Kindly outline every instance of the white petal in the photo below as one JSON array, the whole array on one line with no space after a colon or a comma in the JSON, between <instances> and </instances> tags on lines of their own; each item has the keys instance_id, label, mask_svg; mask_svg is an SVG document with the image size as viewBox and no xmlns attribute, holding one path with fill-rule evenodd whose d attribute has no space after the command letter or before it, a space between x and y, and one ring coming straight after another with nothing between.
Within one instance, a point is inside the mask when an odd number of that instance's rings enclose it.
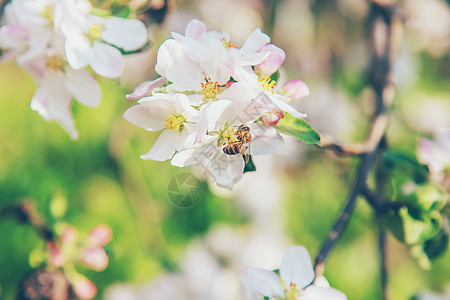
<instances>
[{"instance_id":1,"label":"white petal","mask_svg":"<svg viewBox=\"0 0 450 300\"><path fill-rule=\"evenodd\" d=\"M148 153L140 156L143 160L151 160L164 161L171 158L175 152L176 147L178 140L179 132L174 130L164 130L160 135L155 143Z\"/></svg>"},{"instance_id":2,"label":"white petal","mask_svg":"<svg viewBox=\"0 0 450 300\"><path fill-rule=\"evenodd\" d=\"M274 297L279 296L283 297L285 295L283 287L277 274L271 271L266 270L258 268L250 267L246 267L246 275L247 283L256 291L262 295L266 297Z\"/></svg>"},{"instance_id":3,"label":"white petal","mask_svg":"<svg viewBox=\"0 0 450 300\"><path fill-rule=\"evenodd\" d=\"M270 37L266 34L261 31L261 29L257 28L254 32L250 34L243 46L242 46L240 50L245 53L250 53L255 52L270 42Z\"/></svg>"},{"instance_id":4,"label":"white petal","mask_svg":"<svg viewBox=\"0 0 450 300\"><path fill-rule=\"evenodd\" d=\"M126 51L130 51L139 49L143 47L148 40L147 35L147 31L145 25L141 21L134 19L126 19L115 17L111 17L106 20L105 25L105 29L102 34L102 38L107 42L125 50Z\"/></svg>"},{"instance_id":5,"label":"white petal","mask_svg":"<svg viewBox=\"0 0 450 300\"><path fill-rule=\"evenodd\" d=\"M235 101L230 104L224 111L220 117L219 122L219 127L222 127L226 122L230 126L235 126L249 123L254 121L268 111L267 107L259 101Z\"/></svg>"},{"instance_id":6,"label":"white petal","mask_svg":"<svg viewBox=\"0 0 450 300\"><path fill-rule=\"evenodd\" d=\"M323 299L330 300L347 300L347 297L341 292L337 290L332 288L320 287L312 285L304 290L299 298L299 299L304 300L325 300Z\"/></svg>"},{"instance_id":7,"label":"white petal","mask_svg":"<svg viewBox=\"0 0 450 300\"><path fill-rule=\"evenodd\" d=\"M241 155L235 155L233 156L225 154L221 149L217 149L215 154L211 157L210 166L211 175L213 176L218 186L232 190L237 182L242 178L243 172L245 165L244 161Z\"/></svg>"},{"instance_id":8,"label":"white petal","mask_svg":"<svg viewBox=\"0 0 450 300\"><path fill-rule=\"evenodd\" d=\"M93 107L97 107L100 102L101 98L101 90L99 85L95 79L84 69L76 70L69 67L65 71L65 86L77 101L87 106Z\"/></svg>"},{"instance_id":9,"label":"white petal","mask_svg":"<svg viewBox=\"0 0 450 300\"><path fill-rule=\"evenodd\" d=\"M306 248L299 246L290 246L286 251L283 256L282 261L280 267L280 275L282 279L286 285L292 284L296 284L298 290L299 289L304 288L313 281L314 277L314 272L313 267L310 256Z\"/></svg>"},{"instance_id":10,"label":"white petal","mask_svg":"<svg viewBox=\"0 0 450 300\"><path fill-rule=\"evenodd\" d=\"M54 120L58 122L70 135L74 140L79 136L75 128L73 119L71 115L70 107L72 96L64 87L64 78L56 73L55 75L49 76L42 81L40 87L33 97L31 103L31 108L36 111L48 121Z\"/></svg>"},{"instance_id":11,"label":"white petal","mask_svg":"<svg viewBox=\"0 0 450 300\"><path fill-rule=\"evenodd\" d=\"M196 158L197 150L199 149L186 149L178 152L174 155L171 161L172 166L183 167L189 165L200 162Z\"/></svg>"},{"instance_id":12,"label":"white petal","mask_svg":"<svg viewBox=\"0 0 450 300\"><path fill-rule=\"evenodd\" d=\"M134 92L130 94L127 94L126 97L129 100L136 100L141 98L150 96L153 89L164 86L167 82L167 78L164 77L160 77L152 81L143 83L142 85L138 86Z\"/></svg>"},{"instance_id":13,"label":"white petal","mask_svg":"<svg viewBox=\"0 0 450 300\"><path fill-rule=\"evenodd\" d=\"M284 141L280 134L274 128L270 127L260 124L255 123L251 125L251 132L253 136L250 146L250 155L261 155L270 154L282 148Z\"/></svg>"},{"instance_id":14,"label":"white petal","mask_svg":"<svg viewBox=\"0 0 450 300\"><path fill-rule=\"evenodd\" d=\"M78 39L65 40L65 52L67 60L70 66L75 69L80 69L86 67L88 64L88 54L90 50L89 42L83 39L77 40Z\"/></svg>"},{"instance_id":15,"label":"white petal","mask_svg":"<svg viewBox=\"0 0 450 300\"><path fill-rule=\"evenodd\" d=\"M124 67L124 63L122 55L120 51L112 46L107 44L98 42L94 42L93 46L88 54L88 59L89 63L94 71L98 74L104 77L109 78L116 78L120 76L123 72Z\"/></svg>"},{"instance_id":16,"label":"white petal","mask_svg":"<svg viewBox=\"0 0 450 300\"><path fill-rule=\"evenodd\" d=\"M287 103L281 100L275 99L272 98L273 103L281 110L287 112L293 116L297 118L303 118L307 116L308 115L299 112L294 108Z\"/></svg>"},{"instance_id":17,"label":"white petal","mask_svg":"<svg viewBox=\"0 0 450 300\"><path fill-rule=\"evenodd\" d=\"M187 37L189 37L196 40L200 38L206 31L206 25L202 22L196 19L192 19L188 24L186 28L185 35Z\"/></svg>"},{"instance_id":18,"label":"white petal","mask_svg":"<svg viewBox=\"0 0 450 300\"><path fill-rule=\"evenodd\" d=\"M129 109L124 112L123 117L128 121L135 125L143 128L150 131L156 131L164 129L164 122L161 118L156 119L150 114L150 110L146 107L139 104L129 108Z\"/></svg>"}]
</instances>

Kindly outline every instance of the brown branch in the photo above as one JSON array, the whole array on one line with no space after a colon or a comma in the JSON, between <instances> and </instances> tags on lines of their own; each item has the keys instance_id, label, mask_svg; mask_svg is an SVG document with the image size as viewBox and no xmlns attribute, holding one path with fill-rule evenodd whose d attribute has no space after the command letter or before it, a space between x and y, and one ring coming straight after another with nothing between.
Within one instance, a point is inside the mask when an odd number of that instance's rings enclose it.
<instances>
[{"instance_id":1,"label":"brown branch","mask_svg":"<svg viewBox=\"0 0 450 300\"><path fill-rule=\"evenodd\" d=\"M333 150L338 154L345 155L361 155L361 162L356 175L354 184L346 205L315 260L315 267L316 277L324 272L324 264L338 240L344 231L353 212L359 195L364 193L374 208L380 208L383 204L383 198L380 192L374 194L370 193L367 187L367 179L372 169L377 156L386 147L385 135L388 121L387 108L393 100L393 89L391 81L391 74L394 43L392 42L393 36L393 20L395 13L394 6L372 2L368 19L370 34L370 44L372 51L372 58L369 70L369 81L375 93L375 99L376 107L370 131L365 142L360 144L338 145L331 140L322 142L326 148ZM386 233L381 226L382 222L381 217L377 219L379 223L379 241L383 300L387 298L387 274L385 261L386 253ZM382 176L382 172L376 173L377 177ZM383 185L381 179L378 184Z\"/></svg>"},{"instance_id":2,"label":"brown branch","mask_svg":"<svg viewBox=\"0 0 450 300\"><path fill-rule=\"evenodd\" d=\"M54 232L47 227L39 213L37 211L34 204L31 200L25 200L21 203L8 206L4 207L0 207L0 219L3 217L11 216L15 218L22 223L31 225L42 238L46 241L54 241Z\"/></svg>"}]
</instances>

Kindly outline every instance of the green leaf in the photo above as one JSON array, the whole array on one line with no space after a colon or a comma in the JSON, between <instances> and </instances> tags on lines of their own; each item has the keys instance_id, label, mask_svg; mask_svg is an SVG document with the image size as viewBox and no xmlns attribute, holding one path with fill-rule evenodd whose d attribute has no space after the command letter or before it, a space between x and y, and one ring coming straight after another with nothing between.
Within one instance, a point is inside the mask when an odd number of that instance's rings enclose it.
<instances>
[{"instance_id":1,"label":"green leaf","mask_svg":"<svg viewBox=\"0 0 450 300\"><path fill-rule=\"evenodd\" d=\"M426 241L423 248L424 252L430 260L434 259L440 256L449 249L449 233L443 229L441 229L439 233L434 237L430 240Z\"/></svg>"},{"instance_id":2,"label":"green leaf","mask_svg":"<svg viewBox=\"0 0 450 300\"><path fill-rule=\"evenodd\" d=\"M270 78L272 81L278 82L280 75L280 73L281 72L277 71L271 75Z\"/></svg>"},{"instance_id":3,"label":"green leaf","mask_svg":"<svg viewBox=\"0 0 450 300\"><path fill-rule=\"evenodd\" d=\"M302 119L298 119L287 113L286 112L284 118L280 119L277 125L274 126L279 132L290 135L294 137L301 142L309 144L314 144L321 145L320 141L320 137L319 133L312 128L307 122Z\"/></svg>"},{"instance_id":4,"label":"green leaf","mask_svg":"<svg viewBox=\"0 0 450 300\"><path fill-rule=\"evenodd\" d=\"M115 2L114 1L111 5L111 13L113 16L125 18L129 16L131 11L129 6L127 5L122 5Z\"/></svg>"},{"instance_id":5,"label":"green leaf","mask_svg":"<svg viewBox=\"0 0 450 300\"><path fill-rule=\"evenodd\" d=\"M426 165L419 163L415 157L412 157L402 152L394 150L390 150L383 153L384 164L387 169L391 171L398 171L403 174L407 174L417 184L422 184L428 181L428 177L429 173L428 168Z\"/></svg>"},{"instance_id":6,"label":"green leaf","mask_svg":"<svg viewBox=\"0 0 450 300\"><path fill-rule=\"evenodd\" d=\"M248 162L245 163L244 172L244 173L248 172L252 172L256 171L256 167L253 162L252 157L253 156L249 155L249 159ZM244 160L245 162L245 158L244 156Z\"/></svg>"},{"instance_id":7,"label":"green leaf","mask_svg":"<svg viewBox=\"0 0 450 300\"><path fill-rule=\"evenodd\" d=\"M114 45L110 45L118 49L122 54L123 55L130 55L142 52L149 48L149 47L151 43L150 41L146 41L148 42L141 48L136 50L128 51L125 50L121 48Z\"/></svg>"}]
</instances>

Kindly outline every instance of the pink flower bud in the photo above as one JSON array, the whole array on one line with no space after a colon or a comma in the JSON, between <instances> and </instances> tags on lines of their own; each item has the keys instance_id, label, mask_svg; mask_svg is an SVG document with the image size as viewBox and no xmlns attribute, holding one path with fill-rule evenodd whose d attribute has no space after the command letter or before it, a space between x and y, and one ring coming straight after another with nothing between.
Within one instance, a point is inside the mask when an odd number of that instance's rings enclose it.
<instances>
[{"instance_id":1,"label":"pink flower bud","mask_svg":"<svg viewBox=\"0 0 450 300\"><path fill-rule=\"evenodd\" d=\"M296 101L301 99L309 95L309 89L307 85L302 81L298 79L294 79L287 82L282 86L278 92L278 93L287 97L291 99L291 101Z\"/></svg>"},{"instance_id":2,"label":"pink flower bud","mask_svg":"<svg viewBox=\"0 0 450 300\"><path fill-rule=\"evenodd\" d=\"M97 288L89 279L84 276L80 274L77 274L76 279L72 284L73 290L76 296L82 299L91 299L97 295Z\"/></svg>"},{"instance_id":3,"label":"pink flower bud","mask_svg":"<svg viewBox=\"0 0 450 300\"><path fill-rule=\"evenodd\" d=\"M80 257L81 263L87 267L97 271L103 271L108 266L109 262L108 256L107 255L105 251L102 247L91 247L93 248L88 248L84 250Z\"/></svg>"},{"instance_id":4,"label":"pink flower bud","mask_svg":"<svg viewBox=\"0 0 450 300\"><path fill-rule=\"evenodd\" d=\"M60 240L62 244L74 244L77 242L78 238L78 230L73 226L70 226L66 227L60 237Z\"/></svg>"},{"instance_id":5,"label":"pink flower bud","mask_svg":"<svg viewBox=\"0 0 450 300\"><path fill-rule=\"evenodd\" d=\"M59 268L63 266L66 262L66 256L56 244L55 242L48 242L47 245L47 250L49 254L49 263L56 268Z\"/></svg>"},{"instance_id":6,"label":"pink flower bud","mask_svg":"<svg viewBox=\"0 0 450 300\"><path fill-rule=\"evenodd\" d=\"M284 118L284 112L279 109L276 108L271 111L265 114L260 118L263 123L268 126L275 126L278 122L280 119Z\"/></svg>"},{"instance_id":7,"label":"pink flower bud","mask_svg":"<svg viewBox=\"0 0 450 300\"><path fill-rule=\"evenodd\" d=\"M141 84L133 93L125 95L128 100L136 100L141 99L141 98L150 96L152 90L156 88L164 86L167 82L167 78L164 77L160 77L150 82L146 82L145 84Z\"/></svg>"},{"instance_id":8,"label":"pink flower bud","mask_svg":"<svg viewBox=\"0 0 450 300\"><path fill-rule=\"evenodd\" d=\"M257 51L263 53L269 53L265 60L259 64L255 66L255 71L262 76L269 76L277 71L281 66L284 61L286 56L284 51L280 48L272 44L267 44Z\"/></svg>"},{"instance_id":9,"label":"pink flower bud","mask_svg":"<svg viewBox=\"0 0 450 300\"><path fill-rule=\"evenodd\" d=\"M99 225L93 228L89 234L89 241L91 245L96 246L103 246L107 244L111 241L113 234L111 229L109 226L102 224L104 225Z\"/></svg>"}]
</instances>

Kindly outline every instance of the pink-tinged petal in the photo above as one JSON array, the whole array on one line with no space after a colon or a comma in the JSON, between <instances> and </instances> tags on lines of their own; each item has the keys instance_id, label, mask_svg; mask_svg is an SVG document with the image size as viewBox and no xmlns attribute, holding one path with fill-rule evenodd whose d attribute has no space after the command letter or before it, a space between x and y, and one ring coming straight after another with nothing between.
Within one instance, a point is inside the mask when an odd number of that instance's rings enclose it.
<instances>
[{"instance_id":1,"label":"pink-tinged petal","mask_svg":"<svg viewBox=\"0 0 450 300\"><path fill-rule=\"evenodd\" d=\"M162 132L153 146L148 153L140 156L143 160L149 160L164 161L171 158L174 154L178 142L179 134L178 130L171 130L167 129Z\"/></svg>"},{"instance_id":2,"label":"pink-tinged petal","mask_svg":"<svg viewBox=\"0 0 450 300\"><path fill-rule=\"evenodd\" d=\"M88 60L90 65L95 72L100 75L107 78L116 78L122 75L124 67L124 61L121 52L116 48L110 45L104 43L98 42L94 42L91 50L88 55Z\"/></svg>"},{"instance_id":3,"label":"pink-tinged petal","mask_svg":"<svg viewBox=\"0 0 450 300\"><path fill-rule=\"evenodd\" d=\"M307 288L303 291L301 293L301 297L300 295L299 299L304 300L325 300L323 299L330 300L347 300L347 297L341 292L335 289L327 287L321 287L313 285Z\"/></svg>"},{"instance_id":4,"label":"pink-tinged petal","mask_svg":"<svg viewBox=\"0 0 450 300\"><path fill-rule=\"evenodd\" d=\"M55 242L48 242L47 245L47 251L49 255L49 262L53 267L57 268L61 268L65 264L67 260L66 256L56 244Z\"/></svg>"},{"instance_id":5,"label":"pink-tinged petal","mask_svg":"<svg viewBox=\"0 0 450 300\"><path fill-rule=\"evenodd\" d=\"M197 40L206 32L206 25L202 22L196 19L192 19L188 24L186 28L185 35L187 37Z\"/></svg>"},{"instance_id":6,"label":"pink-tinged petal","mask_svg":"<svg viewBox=\"0 0 450 300\"><path fill-rule=\"evenodd\" d=\"M128 100L136 100L141 99L141 98L150 96L153 89L158 88L164 86L167 82L167 78L163 77L160 77L150 82L148 82L144 85L140 87L137 88L133 93L125 95Z\"/></svg>"},{"instance_id":7,"label":"pink-tinged petal","mask_svg":"<svg viewBox=\"0 0 450 300\"><path fill-rule=\"evenodd\" d=\"M65 41L65 52L67 60L70 66L75 69L80 69L86 67L89 63L88 58L88 54L90 51L89 41L82 38L77 39L71 39Z\"/></svg>"},{"instance_id":8,"label":"pink-tinged petal","mask_svg":"<svg viewBox=\"0 0 450 300\"><path fill-rule=\"evenodd\" d=\"M175 90L182 91L197 91L201 90L201 83L204 79L204 75L199 65L187 57L183 51L183 47L179 43L172 39L167 39L159 48L157 54L157 63L155 67L156 72L162 76L164 76L173 83L172 85Z\"/></svg>"},{"instance_id":9,"label":"pink-tinged petal","mask_svg":"<svg viewBox=\"0 0 450 300\"><path fill-rule=\"evenodd\" d=\"M252 33L251 33L240 50L244 53L250 53L255 52L262 48L262 47L270 42L270 37L266 34L262 32L260 28L255 29Z\"/></svg>"},{"instance_id":10,"label":"pink-tinged petal","mask_svg":"<svg viewBox=\"0 0 450 300\"><path fill-rule=\"evenodd\" d=\"M75 70L69 67L65 69L65 86L77 101L87 106L92 107L96 107L99 105L101 98L101 89L98 83L85 69Z\"/></svg>"},{"instance_id":11,"label":"pink-tinged petal","mask_svg":"<svg viewBox=\"0 0 450 300\"><path fill-rule=\"evenodd\" d=\"M253 136L250 146L250 155L263 155L270 154L279 150L284 145L284 141L280 134L273 128L265 126L261 124L255 123L251 125L251 132Z\"/></svg>"},{"instance_id":12,"label":"pink-tinged petal","mask_svg":"<svg viewBox=\"0 0 450 300\"><path fill-rule=\"evenodd\" d=\"M280 48L272 44L268 44L261 48L258 52L263 53L269 53L269 55L265 58L263 62L255 66L255 71L263 76L269 76L274 73L280 68L286 57L285 52Z\"/></svg>"},{"instance_id":13,"label":"pink-tinged petal","mask_svg":"<svg viewBox=\"0 0 450 300\"><path fill-rule=\"evenodd\" d=\"M31 108L36 111L48 121L53 120L57 121L70 135L74 140L79 136L75 128L73 119L71 115L70 106L72 97L71 96L64 86L64 78L57 73L44 78L40 84L39 88L31 100Z\"/></svg>"},{"instance_id":14,"label":"pink-tinged petal","mask_svg":"<svg viewBox=\"0 0 450 300\"><path fill-rule=\"evenodd\" d=\"M97 287L88 279L83 275L80 274L76 274L76 278L75 278L74 282L71 282L73 290L76 296L82 299L90 299L94 298L97 294Z\"/></svg>"},{"instance_id":15,"label":"pink-tinged petal","mask_svg":"<svg viewBox=\"0 0 450 300\"><path fill-rule=\"evenodd\" d=\"M28 31L23 25L19 24L10 24L12 25L7 25L0 27L0 48L4 49L8 49L20 47L24 45L27 40L28 36Z\"/></svg>"},{"instance_id":16,"label":"pink-tinged petal","mask_svg":"<svg viewBox=\"0 0 450 300\"><path fill-rule=\"evenodd\" d=\"M299 100L309 95L310 91L309 92L309 87L302 81L298 79L294 79L287 82L282 86L278 92L278 93L291 99L292 102L298 100Z\"/></svg>"},{"instance_id":17,"label":"pink-tinged petal","mask_svg":"<svg viewBox=\"0 0 450 300\"><path fill-rule=\"evenodd\" d=\"M163 118L159 118L155 119L150 112L148 108L142 105L138 104L129 108L124 114L123 116L126 120L135 125L143 128L150 131L158 131L164 129L164 123ZM170 115L166 115L166 117L168 116Z\"/></svg>"},{"instance_id":18,"label":"pink-tinged petal","mask_svg":"<svg viewBox=\"0 0 450 300\"><path fill-rule=\"evenodd\" d=\"M60 237L60 239L61 243L65 245L69 244L75 244L78 240L78 230L73 226L69 226L65 228Z\"/></svg>"},{"instance_id":19,"label":"pink-tinged petal","mask_svg":"<svg viewBox=\"0 0 450 300\"><path fill-rule=\"evenodd\" d=\"M96 246L103 246L107 244L111 241L113 234L113 233L111 229L108 225L98 225L91 230L89 234L89 241L91 245Z\"/></svg>"},{"instance_id":20,"label":"pink-tinged petal","mask_svg":"<svg viewBox=\"0 0 450 300\"><path fill-rule=\"evenodd\" d=\"M243 175L243 171L245 166L244 160L242 159L241 155L235 155L233 156L225 154L221 149L217 149L215 154L211 158L210 164L210 168L211 174L215 180L218 186L231 190L233 189L236 183L240 181Z\"/></svg>"},{"instance_id":21,"label":"pink-tinged petal","mask_svg":"<svg viewBox=\"0 0 450 300\"><path fill-rule=\"evenodd\" d=\"M135 19L126 19L115 17L111 17L106 20L105 25L105 29L101 36L103 40L127 51L137 50L143 47L148 39L146 26L140 21Z\"/></svg>"},{"instance_id":22,"label":"pink-tinged petal","mask_svg":"<svg viewBox=\"0 0 450 300\"><path fill-rule=\"evenodd\" d=\"M287 103L281 100L272 98L272 100L275 106L279 109L285 112L287 112L293 116L297 118L303 118L307 116L308 115L299 112L294 108Z\"/></svg>"},{"instance_id":23,"label":"pink-tinged petal","mask_svg":"<svg viewBox=\"0 0 450 300\"><path fill-rule=\"evenodd\" d=\"M80 260L83 265L88 268L98 271L103 271L107 267L109 263L109 259L105 251L102 247L98 246L99 247L93 247L85 249L82 253L80 257Z\"/></svg>"},{"instance_id":24,"label":"pink-tinged petal","mask_svg":"<svg viewBox=\"0 0 450 300\"><path fill-rule=\"evenodd\" d=\"M280 275L282 279L286 285L295 284L298 290L307 286L313 281L314 277L314 272L313 267L310 256L306 248L299 246L290 246L286 251L283 256L280 267Z\"/></svg>"},{"instance_id":25,"label":"pink-tinged petal","mask_svg":"<svg viewBox=\"0 0 450 300\"><path fill-rule=\"evenodd\" d=\"M281 297L285 296L284 289L277 274L271 271L266 270L258 268L250 267L246 267L246 275L247 283L257 292L266 297L275 297L279 296Z\"/></svg>"},{"instance_id":26,"label":"pink-tinged petal","mask_svg":"<svg viewBox=\"0 0 450 300\"><path fill-rule=\"evenodd\" d=\"M268 126L275 126L278 122L280 119L284 118L284 113L280 109L276 108L271 111L267 113L260 118L263 123Z\"/></svg>"}]
</instances>

